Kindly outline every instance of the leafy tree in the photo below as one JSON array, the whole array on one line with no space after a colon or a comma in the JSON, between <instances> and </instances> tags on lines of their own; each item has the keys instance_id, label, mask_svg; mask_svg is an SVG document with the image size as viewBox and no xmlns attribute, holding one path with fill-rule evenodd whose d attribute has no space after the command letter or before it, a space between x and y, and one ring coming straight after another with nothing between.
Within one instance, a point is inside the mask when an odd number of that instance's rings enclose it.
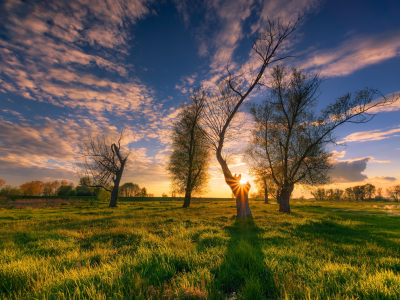
<instances>
[{"instance_id":1,"label":"leafy tree","mask_svg":"<svg viewBox=\"0 0 400 300\"><path fill-rule=\"evenodd\" d=\"M147 197L148 193L147 195L147 190L144 186L140 191L140 197Z\"/></svg>"},{"instance_id":2,"label":"leafy tree","mask_svg":"<svg viewBox=\"0 0 400 300\"><path fill-rule=\"evenodd\" d=\"M361 186L354 186L353 189L353 194L356 202L357 201L364 201L366 193L365 188L362 184Z\"/></svg>"},{"instance_id":3,"label":"leafy tree","mask_svg":"<svg viewBox=\"0 0 400 300\"><path fill-rule=\"evenodd\" d=\"M13 196L23 195L23 193L21 189L17 187L13 187L10 185L6 185L1 189L0 194L2 196L8 197Z\"/></svg>"},{"instance_id":4,"label":"leafy tree","mask_svg":"<svg viewBox=\"0 0 400 300\"><path fill-rule=\"evenodd\" d=\"M41 196L43 193L44 186L42 181L30 181L32 182L27 182L21 185L20 188L25 196Z\"/></svg>"},{"instance_id":5,"label":"leafy tree","mask_svg":"<svg viewBox=\"0 0 400 300\"><path fill-rule=\"evenodd\" d=\"M6 181L2 179L0 179L0 180L0 187L1 189L4 185L5 187Z\"/></svg>"},{"instance_id":6,"label":"leafy tree","mask_svg":"<svg viewBox=\"0 0 400 300\"><path fill-rule=\"evenodd\" d=\"M91 185L91 181L89 177L83 177L79 179L79 185L75 187L76 195L79 196L97 196L100 191L100 189L98 188L94 188L88 187Z\"/></svg>"},{"instance_id":7,"label":"leafy tree","mask_svg":"<svg viewBox=\"0 0 400 300\"><path fill-rule=\"evenodd\" d=\"M109 202L111 198L111 193L109 191L102 189L101 189L98 194L97 196L97 200L98 199L103 202Z\"/></svg>"},{"instance_id":8,"label":"leafy tree","mask_svg":"<svg viewBox=\"0 0 400 300\"><path fill-rule=\"evenodd\" d=\"M186 196L182 207L189 207L192 194L203 194L207 189L209 178L208 170L209 166L210 153L204 133L200 125L201 118L204 108L207 94L199 89L195 89L190 96L188 105L182 106L178 119L172 126L172 152L169 158L167 169L171 178L171 185L172 191L178 194L183 194Z\"/></svg>"},{"instance_id":9,"label":"leafy tree","mask_svg":"<svg viewBox=\"0 0 400 300\"><path fill-rule=\"evenodd\" d=\"M126 182L128 183L123 184L120 189L121 193L124 197L138 197L141 192L139 185L131 182Z\"/></svg>"},{"instance_id":10,"label":"leafy tree","mask_svg":"<svg viewBox=\"0 0 400 300\"><path fill-rule=\"evenodd\" d=\"M90 178L91 184L85 186L101 188L107 191L111 192L111 197L109 207L116 207L118 198L119 186L130 152L129 150L124 150L121 144L124 138L124 131L122 130L116 143L112 142L112 140L103 136L105 135L95 137L89 136L82 146L79 155L81 162L77 163L78 171L78 177L81 178L85 177ZM109 186L113 186L112 190Z\"/></svg>"},{"instance_id":11,"label":"leafy tree","mask_svg":"<svg viewBox=\"0 0 400 300\"><path fill-rule=\"evenodd\" d=\"M380 106L393 102L388 100L376 90L367 88L352 95L348 94L339 98L332 104L323 109L319 117L314 111L317 104L318 91L322 81L317 74L313 75L308 74L302 70L294 68L289 73L284 66L276 66L273 70L267 99L261 104L253 104L250 108L250 112L253 117L255 126L252 132L251 143L255 156L265 160L267 168L279 190L279 210L283 212L290 212L289 199L296 184L314 186L330 183L329 172L333 167L330 160L331 155L326 151L326 146L330 144L337 144L337 139L332 132L339 126L345 123L366 123L374 117L367 112L374 107ZM370 103L376 94L383 97L382 101ZM357 190L356 196L360 198L363 194Z\"/></svg>"},{"instance_id":12,"label":"leafy tree","mask_svg":"<svg viewBox=\"0 0 400 300\"><path fill-rule=\"evenodd\" d=\"M365 193L366 193L366 197L368 197L368 199L372 199L372 197L375 193L376 191L376 187L373 185L369 183L368 183L364 185Z\"/></svg>"},{"instance_id":13,"label":"leafy tree","mask_svg":"<svg viewBox=\"0 0 400 300\"><path fill-rule=\"evenodd\" d=\"M353 191L353 188L351 187L345 189L345 199L348 201L354 201L356 200L355 195Z\"/></svg>"},{"instance_id":14,"label":"leafy tree","mask_svg":"<svg viewBox=\"0 0 400 300\"><path fill-rule=\"evenodd\" d=\"M400 185L396 185L396 186L391 187L386 190L387 194L388 194L389 198L393 199L396 202L398 202L400 193Z\"/></svg>"},{"instance_id":15,"label":"leafy tree","mask_svg":"<svg viewBox=\"0 0 400 300\"><path fill-rule=\"evenodd\" d=\"M43 195L46 196L50 196L54 195L54 187L52 182L47 182L43 184Z\"/></svg>"},{"instance_id":16,"label":"leafy tree","mask_svg":"<svg viewBox=\"0 0 400 300\"><path fill-rule=\"evenodd\" d=\"M316 201L322 201L326 200L326 192L324 188L317 188L316 190L312 191L311 192L311 193Z\"/></svg>"},{"instance_id":17,"label":"leafy tree","mask_svg":"<svg viewBox=\"0 0 400 300\"><path fill-rule=\"evenodd\" d=\"M65 181L58 189L57 192L57 196L67 196L71 195L71 192L75 190L74 189L73 183L68 184L68 180L67 183L67 185L65 185Z\"/></svg>"}]
</instances>

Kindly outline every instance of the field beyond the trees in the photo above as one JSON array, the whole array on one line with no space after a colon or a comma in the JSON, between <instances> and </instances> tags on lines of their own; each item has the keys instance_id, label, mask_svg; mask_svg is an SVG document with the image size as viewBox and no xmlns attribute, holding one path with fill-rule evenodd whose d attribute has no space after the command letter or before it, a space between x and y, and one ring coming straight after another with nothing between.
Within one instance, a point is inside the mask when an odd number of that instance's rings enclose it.
<instances>
[{"instance_id":1,"label":"field beyond the trees","mask_svg":"<svg viewBox=\"0 0 400 300\"><path fill-rule=\"evenodd\" d=\"M303 202L292 200L292 214L279 213L276 203L267 205L260 201L250 201L254 219L239 220L235 218L236 211L235 201L194 202L188 209L181 208L182 201L146 202L120 202L118 208L110 209L106 203L71 203L58 208L30 209L0 209L0 299L400 299L400 210L397 203Z\"/></svg>"}]
</instances>

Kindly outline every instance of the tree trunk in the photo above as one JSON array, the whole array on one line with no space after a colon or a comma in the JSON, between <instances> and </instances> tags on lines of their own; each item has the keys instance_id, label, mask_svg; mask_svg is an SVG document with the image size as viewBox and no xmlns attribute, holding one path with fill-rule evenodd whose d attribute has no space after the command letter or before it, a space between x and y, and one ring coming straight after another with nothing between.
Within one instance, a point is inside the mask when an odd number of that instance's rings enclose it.
<instances>
[{"instance_id":1,"label":"tree trunk","mask_svg":"<svg viewBox=\"0 0 400 300\"><path fill-rule=\"evenodd\" d=\"M269 204L269 203L268 200L269 202L268 195L268 189L266 186L264 190L265 194L265 204Z\"/></svg>"},{"instance_id":2,"label":"tree trunk","mask_svg":"<svg viewBox=\"0 0 400 300\"><path fill-rule=\"evenodd\" d=\"M281 189L279 197L279 211L282 212L290 213L290 207L289 202L291 194L293 190L293 186L286 186Z\"/></svg>"},{"instance_id":3,"label":"tree trunk","mask_svg":"<svg viewBox=\"0 0 400 300\"><path fill-rule=\"evenodd\" d=\"M109 207L117 207L117 203L119 187L120 181L122 177L123 167L118 174L116 180L114 180L114 185L113 189L111 193L111 199L109 205Z\"/></svg>"},{"instance_id":4,"label":"tree trunk","mask_svg":"<svg viewBox=\"0 0 400 300\"><path fill-rule=\"evenodd\" d=\"M237 212L237 217L240 218L249 217L253 217L249 206L248 195L251 185L248 183L244 185L240 184L241 175L237 176L232 176L232 175L228 167L226 161L222 157L222 143L217 150L217 159L220 164L223 171L225 180L228 185L231 189L236 198Z\"/></svg>"},{"instance_id":5,"label":"tree trunk","mask_svg":"<svg viewBox=\"0 0 400 300\"><path fill-rule=\"evenodd\" d=\"M190 206L191 197L191 193L190 191L186 191L184 201L183 207L185 208Z\"/></svg>"}]
</instances>

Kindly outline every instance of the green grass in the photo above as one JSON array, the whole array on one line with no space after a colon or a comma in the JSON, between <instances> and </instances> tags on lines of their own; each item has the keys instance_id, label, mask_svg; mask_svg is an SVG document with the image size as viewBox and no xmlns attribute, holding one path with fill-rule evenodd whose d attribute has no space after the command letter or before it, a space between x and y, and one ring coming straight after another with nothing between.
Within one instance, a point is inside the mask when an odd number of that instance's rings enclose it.
<instances>
[{"instance_id":1,"label":"green grass","mask_svg":"<svg viewBox=\"0 0 400 300\"><path fill-rule=\"evenodd\" d=\"M125 202L115 209L108 208L106 203L70 205L55 209L0 210L0 299L400 299L400 224L399 209L391 207L390 211L381 203L317 203L293 201L292 214L288 215L277 212L277 206L251 201L254 220L237 220L234 200L205 203L197 203L186 209L181 209L182 202Z\"/></svg>"}]
</instances>

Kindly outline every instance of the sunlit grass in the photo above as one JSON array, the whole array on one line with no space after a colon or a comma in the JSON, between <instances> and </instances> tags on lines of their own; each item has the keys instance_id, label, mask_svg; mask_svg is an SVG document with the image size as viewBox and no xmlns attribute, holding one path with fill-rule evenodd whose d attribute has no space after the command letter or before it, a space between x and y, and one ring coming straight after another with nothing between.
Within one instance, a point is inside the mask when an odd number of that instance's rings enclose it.
<instances>
[{"instance_id":1,"label":"sunlit grass","mask_svg":"<svg viewBox=\"0 0 400 300\"><path fill-rule=\"evenodd\" d=\"M291 215L279 213L276 205L266 205L261 202L250 201L254 220L235 220L236 208L233 200L213 203L196 203L187 209L181 208L182 202L123 203L115 210L102 203L86 204L79 207L71 205L55 209L0 210L0 299L7 299L373 299L400 299L400 217L396 215L398 208L384 208L386 204L370 203L325 203L293 202Z\"/></svg>"}]
</instances>

